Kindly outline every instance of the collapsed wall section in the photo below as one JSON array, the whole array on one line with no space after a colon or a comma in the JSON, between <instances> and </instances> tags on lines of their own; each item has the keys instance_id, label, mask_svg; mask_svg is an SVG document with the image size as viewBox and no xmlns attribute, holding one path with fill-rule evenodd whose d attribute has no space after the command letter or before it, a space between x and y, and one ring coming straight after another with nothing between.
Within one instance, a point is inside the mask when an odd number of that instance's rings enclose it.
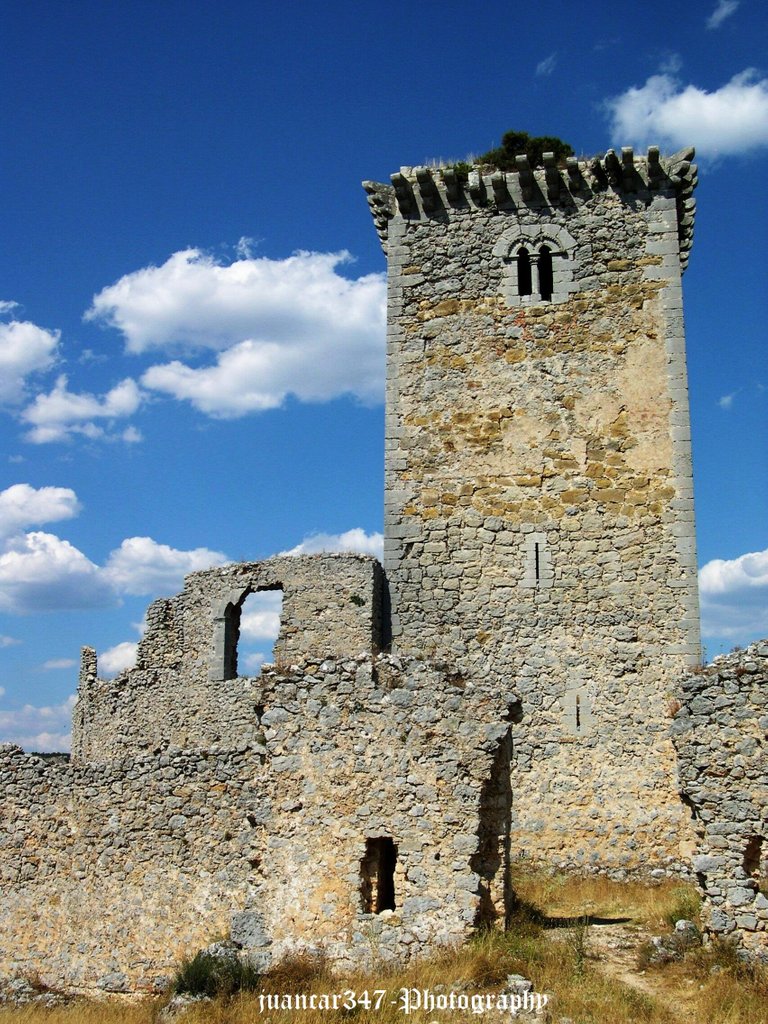
<instances>
[{"instance_id":1,"label":"collapsed wall section","mask_svg":"<svg viewBox=\"0 0 768 1024\"><path fill-rule=\"evenodd\" d=\"M382 605L386 602L381 566L368 556L323 554L297 557L277 557L260 563L238 563L188 575L181 595L153 602L148 611L146 632L138 648L136 667L110 680L99 679L95 653L87 647L84 651L73 724L72 755L76 761L102 760L175 746L186 749L216 745L228 750L253 739L252 678L238 667L237 653L242 603L252 593L282 591L283 597L280 630L274 648L274 660L286 665L310 655L355 655L378 650L382 644Z\"/></svg>"},{"instance_id":2,"label":"collapsed wall section","mask_svg":"<svg viewBox=\"0 0 768 1024\"><path fill-rule=\"evenodd\" d=\"M9 746L0 747L0 974L35 973L47 984L82 990L136 991L158 989L179 961L228 931L260 967L292 949L323 949L335 963L358 963L411 955L465 938L475 926L505 919L512 793L509 772L515 695L505 691L492 696L445 666L381 655L352 658L307 658L283 671L268 667L253 686L252 729L239 747L145 752L99 763L47 762Z\"/></svg>"},{"instance_id":3,"label":"collapsed wall section","mask_svg":"<svg viewBox=\"0 0 768 1024\"><path fill-rule=\"evenodd\" d=\"M688 257L695 172L688 153L664 162L655 150L638 160L629 149L621 156L534 171L523 162L515 173L471 174L464 184L452 169L403 168L388 185L366 184L388 261L385 567L391 588L394 650L460 660L491 686L512 678L523 699L524 718L516 747L516 774L522 783L513 830L518 849L563 865L621 871L680 866L691 838L673 785L674 753L668 735L671 693L682 670L700 660L692 482L680 267Z\"/></svg>"},{"instance_id":4,"label":"collapsed wall section","mask_svg":"<svg viewBox=\"0 0 768 1024\"><path fill-rule=\"evenodd\" d=\"M709 934L737 938L744 947L768 960L768 640L720 658L685 679L681 691L682 706L672 727L678 755L680 785L683 797L693 810L698 850L692 862L704 899L704 922Z\"/></svg>"}]
</instances>

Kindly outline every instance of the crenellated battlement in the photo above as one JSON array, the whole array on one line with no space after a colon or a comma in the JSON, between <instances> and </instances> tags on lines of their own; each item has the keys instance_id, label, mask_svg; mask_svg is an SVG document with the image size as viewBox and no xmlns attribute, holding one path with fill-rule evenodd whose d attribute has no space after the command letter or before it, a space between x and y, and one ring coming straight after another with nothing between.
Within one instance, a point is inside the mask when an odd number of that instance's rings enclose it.
<instances>
[{"instance_id":1,"label":"crenellated battlement","mask_svg":"<svg viewBox=\"0 0 768 1024\"><path fill-rule=\"evenodd\" d=\"M632 147L623 147L619 153L612 149L591 159L568 158L564 165L558 164L553 153L545 153L543 168L533 168L526 155L516 156L516 169L506 172L476 165L466 177L452 167L403 167L391 176L391 184L363 181L378 234L386 252L389 221L398 217L406 221L449 217L453 211L485 210L490 206L513 213L523 207L574 210L596 194L610 190L627 197L648 198L657 193L675 194L677 201L681 269L685 269L692 244L695 213L694 190L697 184L698 168L692 161L695 153L694 147L688 147L669 157L663 157L658 147L650 146L645 156L636 156Z\"/></svg>"}]
</instances>

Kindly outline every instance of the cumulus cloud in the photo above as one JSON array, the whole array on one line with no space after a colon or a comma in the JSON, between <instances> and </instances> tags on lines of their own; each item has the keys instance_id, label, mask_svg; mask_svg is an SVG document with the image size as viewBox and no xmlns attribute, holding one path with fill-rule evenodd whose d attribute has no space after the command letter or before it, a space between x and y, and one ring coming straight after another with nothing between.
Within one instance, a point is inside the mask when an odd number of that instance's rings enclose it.
<instances>
[{"instance_id":1,"label":"cumulus cloud","mask_svg":"<svg viewBox=\"0 0 768 1024\"><path fill-rule=\"evenodd\" d=\"M68 488L48 486L40 488L35 488L25 483L10 486L0 493L0 536L12 534L30 525L37 525L72 518L78 514L81 507L74 491Z\"/></svg>"},{"instance_id":2,"label":"cumulus cloud","mask_svg":"<svg viewBox=\"0 0 768 1024\"><path fill-rule=\"evenodd\" d=\"M120 439L128 441L137 440L140 435L132 435L130 430L117 433L113 430L115 421L134 414L141 404L142 394L135 381L129 378L122 381L101 397L86 393L76 393L68 390L68 379L62 374L49 394L39 394L20 416L31 428L24 437L29 441L40 444L68 440L74 433L90 439ZM95 421L100 419L108 421L106 428L98 425Z\"/></svg>"},{"instance_id":3,"label":"cumulus cloud","mask_svg":"<svg viewBox=\"0 0 768 1024\"><path fill-rule=\"evenodd\" d=\"M44 662L41 667L43 671L70 669L78 664L77 659L65 658L60 658L58 659L50 659Z\"/></svg>"},{"instance_id":4,"label":"cumulus cloud","mask_svg":"<svg viewBox=\"0 0 768 1024\"><path fill-rule=\"evenodd\" d=\"M0 323L0 403L8 405L16 404L25 398L29 375L46 370L53 366L57 358L60 335L60 331L49 331L30 322L13 320L9 323ZM3 306L12 308L15 304L5 302Z\"/></svg>"},{"instance_id":5,"label":"cumulus cloud","mask_svg":"<svg viewBox=\"0 0 768 1024\"><path fill-rule=\"evenodd\" d=\"M701 569L699 579L702 593L708 595L732 594L755 588L763 588L768 594L768 549L762 551L748 553L731 560L715 559L705 564Z\"/></svg>"},{"instance_id":6,"label":"cumulus cloud","mask_svg":"<svg viewBox=\"0 0 768 1024\"><path fill-rule=\"evenodd\" d=\"M719 0L714 10L707 20L706 25L708 29L714 29L719 28L722 23L736 11L740 4L740 0Z\"/></svg>"},{"instance_id":7,"label":"cumulus cloud","mask_svg":"<svg viewBox=\"0 0 768 1024\"><path fill-rule=\"evenodd\" d=\"M279 632L283 596L281 591L263 591L249 595L243 605L240 624L241 637L249 641L258 640L275 640Z\"/></svg>"},{"instance_id":8,"label":"cumulus cloud","mask_svg":"<svg viewBox=\"0 0 768 1024\"><path fill-rule=\"evenodd\" d=\"M535 70L535 74L538 76L548 76L552 74L557 63L557 54L554 52L538 63Z\"/></svg>"},{"instance_id":9,"label":"cumulus cloud","mask_svg":"<svg viewBox=\"0 0 768 1024\"><path fill-rule=\"evenodd\" d=\"M27 703L22 708L10 711L0 711L0 734L3 738L3 742L10 742L19 745L28 751L43 752L68 752L71 746L71 725L72 711L76 698L74 694L61 704L52 706L35 706Z\"/></svg>"},{"instance_id":10,"label":"cumulus cloud","mask_svg":"<svg viewBox=\"0 0 768 1024\"><path fill-rule=\"evenodd\" d=\"M175 253L161 267L149 267L127 275L95 296L86 317L121 330L129 353L163 350L173 354L217 352L216 362L205 365L177 359L150 367L140 381L147 388L190 402L203 413L220 418L231 418L280 406L290 393L303 401L325 401L347 393L367 402L382 400L384 371L385 275L372 274L349 280L337 271L351 259L346 252L328 254L299 252L283 261L247 256L224 266L196 248Z\"/></svg>"},{"instance_id":11,"label":"cumulus cloud","mask_svg":"<svg viewBox=\"0 0 768 1024\"><path fill-rule=\"evenodd\" d=\"M242 667L247 670L253 675L258 675L262 667L266 660L266 655L261 652L254 652L244 656L246 657L238 660L242 663Z\"/></svg>"},{"instance_id":12,"label":"cumulus cloud","mask_svg":"<svg viewBox=\"0 0 768 1024\"><path fill-rule=\"evenodd\" d=\"M744 644L768 635L768 549L761 551L748 553L731 560L715 559L705 564L700 571L699 578L702 609L702 631L705 637L726 637L735 643Z\"/></svg>"},{"instance_id":13,"label":"cumulus cloud","mask_svg":"<svg viewBox=\"0 0 768 1024\"><path fill-rule=\"evenodd\" d=\"M383 534L376 532L368 535L362 528L354 528L339 534L316 533L304 538L301 543L289 550L279 553L283 555L297 555L329 552L369 554L381 559L383 555Z\"/></svg>"},{"instance_id":14,"label":"cumulus cloud","mask_svg":"<svg viewBox=\"0 0 768 1024\"><path fill-rule=\"evenodd\" d=\"M103 678L112 678L123 670L133 668L135 664L138 646L138 642L124 641L98 654L98 675Z\"/></svg>"},{"instance_id":15,"label":"cumulus cloud","mask_svg":"<svg viewBox=\"0 0 768 1024\"><path fill-rule=\"evenodd\" d=\"M75 608L91 608L115 602L114 591L97 566L69 542L49 533L35 531L7 539L0 557L0 610L22 613Z\"/></svg>"},{"instance_id":16,"label":"cumulus cloud","mask_svg":"<svg viewBox=\"0 0 768 1024\"><path fill-rule=\"evenodd\" d=\"M184 551L159 543L148 537L134 537L124 540L119 548L111 552L104 569L104 575L119 592L134 595L142 595L173 592L180 589L185 574L223 564L229 560L225 554L205 548L198 548Z\"/></svg>"},{"instance_id":17,"label":"cumulus cloud","mask_svg":"<svg viewBox=\"0 0 768 1024\"><path fill-rule=\"evenodd\" d=\"M68 488L46 487L36 489L27 484L15 484L0 493L0 610L23 614L28 612L114 605L121 595L155 595L180 590L185 573L225 563L229 559L222 553L203 548L179 550L145 537L128 538L110 554L104 567L96 565L68 541L43 531L22 532L25 526L70 518L78 514L80 505L75 492Z\"/></svg>"},{"instance_id":18,"label":"cumulus cloud","mask_svg":"<svg viewBox=\"0 0 768 1024\"><path fill-rule=\"evenodd\" d=\"M734 76L730 81L711 93L694 85L685 85L670 73L651 76L642 87L630 87L623 93L608 100L606 105L611 121L611 135L618 145L632 144L641 148L650 143L676 148L693 143L700 154L712 158L724 155L735 154L768 145L768 79L760 77L755 69L749 68Z\"/></svg>"}]
</instances>

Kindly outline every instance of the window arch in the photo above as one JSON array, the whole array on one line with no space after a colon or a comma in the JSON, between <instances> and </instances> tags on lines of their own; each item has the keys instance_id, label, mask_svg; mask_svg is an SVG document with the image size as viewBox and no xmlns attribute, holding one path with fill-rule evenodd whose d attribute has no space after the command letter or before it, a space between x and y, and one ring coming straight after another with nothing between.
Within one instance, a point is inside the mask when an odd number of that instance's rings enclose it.
<instances>
[{"instance_id":1,"label":"window arch","mask_svg":"<svg viewBox=\"0 0 768 1024\"><path fill-rule=\"evenodd\" d=\"M505 230L494 246L493 255L501 260L504 270L501 287L503 296L511 306L527 305L543 302L559 303L567 300L572 293L579 291L579 283L574 280L576 242L564 226L554 223L514 224Z\"/></svg>"},{"instance_id":2,"label":"window arch","mask_svg":"<svg viewBox=\"0 0 768 1024\"><path fill-rule=\"evenodd\" d=\"M240 590L232 591L215 606L213 617L214 632L212 657L209 669L210 680L224 681L237 678L241 675L242 667L238 663L238 647L240 639L243 607L249 597L265 596L270 592L278 592L281 598L275 607L268 607L257 611L257 616L266 619L277 617L277 627L279 631L279 621L281 609L283 588L280 583L263 586L248 586ZM265 638L275 631L273 621L270 628L264 633L264 623L256 635ZM244 667L250 668L255 666L248 663L251 658L246 658ZM258 657L253 664L258 664Z\"/></svg>"}]
</instances>

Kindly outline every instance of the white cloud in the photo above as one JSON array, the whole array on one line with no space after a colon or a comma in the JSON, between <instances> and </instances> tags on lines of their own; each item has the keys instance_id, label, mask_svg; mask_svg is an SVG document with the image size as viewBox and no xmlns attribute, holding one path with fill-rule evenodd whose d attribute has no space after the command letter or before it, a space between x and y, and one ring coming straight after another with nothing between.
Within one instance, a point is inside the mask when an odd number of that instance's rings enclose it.
<instances>
[{"instance_id":1,"label":"white cloud","mask_svg":"<svg viewBox=\"0 0 768 1024\"><path fill-rule=\"evenodd\" d=\"M14 533L27 526L73 518L79 512L81 507L74 491L68 488L52 487L35 488L24 482L9 487L0 493L0 536Z\"/></svg>"},{"instance_id":2,"label":"white cloud","mask_svg":"<svg viewBox=\"0 0 768 1024\"><path fill-rule=\"evenodd\" d=\"M41 667L43 671L69 669L77 665L78 663L76 659L66 658L62 658L58 659L50 659L44 662Z\"/></svg>"},{"instance_id":3,"label":"white cloud","mask_svg":"<svg viewBox=\"0 0 768 1024\"><path fill-rule=\"evenodd\" d=\"M249 654L243 659L239 659L245 669L250 670L252 674L257 675L260 671L262 666L266 660L266 655L260 652L254 652Z\"/></svg>"},{"instance_id":4,"label":"white cloud","mask_svg":"<svg viewBox=\"0 0 768 1024\"><path fill-rule=\"evenodd\" d=\"M683 68L683 62L681 56L673 51L665 53L660 59L658 69L660 74L675 75Z\"/></svg>"},{"instance_id":5,"label":"white cloud","mask_svg":"<svg viewBox=\"0 0 768 1024\"><path fill-rule=\"evenodd\" d=\"M75 393L68 390L66 376L61 374L50 394L38 394L33 403L24 410L20 418L32 428L25 436L27 440L38 444L68 440L75 433L90 439L114 439L120 435L125 440L136 440L136 438L112 433L114 421L131 415L136 412L142 402L142 394L135 381L129 378L122 381L101 397L86 393ZM96 419L105 419L108 425L106 430L95 423Z\"/></svg>"},{"instance_id":6,"label":"white cloud","mask_svg":"<svg viewBox=\"0 0 768 1024\"><path fill-rule=\"evenodd\" d=\"M255 250L259 244L258 240L250 236L241 236L235 247L236 255L241 259L251 259Z\"/></svg>"},{"instance_id":7,"label":"white cloud","mask_svg":"<svg viewBox=\"0 0 768 1024\"><path fill-rule=\"evenodd\" d=\"M21 643L21 641L13 637L6 635L0 635L0 649L8 647L17 645ZM2 696L1 692L0 696Z\"/></svg>"},{"instance_id":8,"label":"white cloud","mask_svg":"<svg viewBox=\"0 0 768 1024\"><path fill-rule=\"evenodd\" d=\"M119 548L111 552L104 568L104 576L119 592L135 595L173 593L179 590L185 574L223 564L229 560L225 554L205 548L198 548L184 551L159 543L148 537L133 537L124 540Z\"/></svg>"},{"instance_id":9,"label":"white cloud","mask_svg":"<svg viewBox=\"0 0 768 1024\"><path fill-rule=\"evenodd\" d=\"M702 594L711 595L732 594L755 588L764 588L768 598L768 549L762 551L748 553L731 560L714 559L704 565L700 571L699 580Z\"/></svg>"},{"instance_id":10,"label":"white cloud","mask_svg":"<svg viewBox=\"0 0 768 1024\"><path fill-rule=\"evenodd\" d=\"M195 248L173 254L162 266L145 268L128 275L96 295L86 316L121 330L129 352L139 353L156 348L170 352L217 351L216 364L192 365L178 359L151 367L142 378L143 386L190 402L202 412L220 418L231 418L280 406L289 393L304 401L325 401L348 393L363 401L380 401L384 390L385 276L376 273L349 280L336 271L350 259L349 254L299 252L284 260L246 257L224 266Z\"/></svg>"},{"instance_id":11,"label":"white cloud","mask_svg":"<svg viewBox=\"0 0 768 1024\"><path fill-rule=\"evenodd\" d=\"M714 10L707 20L706 25L708 29L716 29L730 16L736 11L740 4L740 0L719 0Z\"/></svg>"},{"instance_id":12,"label":"white cloud","mask_svg":"<svg viewBox=\"0 0 768 1024\"><path fill-rule=\"evenodd\" d=\"M6 691L5 691L4 687L0 686L0 697L4 696Z\"/></svg>"},{"instance_id":13,"label":"white cloud","mask_svg":"<svg viewBox=\"0 0 768 1024\"><path fill-rule=\"evenodd\" d=\"M702 631L705 637L725 637L734 643L745 644L768 635L768 549L761 551L748 553L731 560L715 559L705 564L700 571L699 578L702 612Z\"/></svg>"},{"instance_id":14,"label":"white cloud","mask_svg":"<svg viewBox=\"0 0 768 1024\"><path fill-rule=\"evenodd\" d=\"M280 553L284 555L299 555L326 552L355 553L372 555L381 560L383 553L383 537L381 533L375 532L369 535L362 528L354 528L340 534L316 533L304 538L302 542L289 550Z\"/></svg>"},{"instance_id":15,"label":"white cloud","mask_svg":"<svg viewBox=\"0 0 768 1024\"><path fill-rule=\"evenodd\" d=\"M99 677L112 678L123 670L133 668L135 664L138 646L137 642L125 641L110 648L99 654L97 660Z\"/></svg>"},{"instance_id":16,"label":"white cloud","mask_svg":"<svg viewBox=\"0 0 768 1024\"><path fill-rule=\"evenodd\" d=\"M0 736L3 742L15 743L28 751L44 752L69 751L71 744L71 723L72 711L76 698L73 693L63 704L52 706L36 706L28 704L19 709L11 711L0 711Z\"/></svg>"},{"instance_id":17,"label":"white cloud","mask_svg":"<svg viewBox=\"0 0 768 1024\"><path fill-rule=\"evenodd\" d=\"M48 533L37 531L8 538L0 555L0 610L24 613L73 608L90 608L114 603L114 593L108 581L104 579L99 568L82 553L68 542Z\"/></svg>"},{"instance_id":18,"label":"white cloud","mask_svg":"<svg viewBox=\"0 0 768 1024\"><path fill-rule=\"evenodd\" d=\"M611 134L616 144L625 145L631 143L640 148L650 143L676 148L694 143L699 153L710 158L730 154L738 154L751 149L768 145L768 78L759 78L756 69L746 69L714 92L708 92L693 85L684 85L669 73L652 76L642 87L633 87L607 101L606 106L611 118Z\"/></svg>"},{"instance_id":19,"label":"white cloud","mask_svg":"<svg viewBox=\"0 0 768 1024\"><path fill-rule=\"evenodd\" d=\"M555 68L557 61L557 56L556 52L554 52L538 63L536 67L535 74L538 76L547 76L551 75Z\"/></svg>"},{"instance_id":20,"label":"white cloud","mask_svg":"<svg viewBox=\"0 0 768 1024\"><path fill-rule=\"evenodd\" d=\"M59 331L48 331L30 322L13 320L9 323L0 323L0 403L13 404L23 400L26 394L27 378L31 374L49 369L56 361L60 335ZM7 308L16 304L2 303Z\"/></svg>"},{"instance_id":21,"label":"white cloud","mask_svg":"<svg viewBox=\"0 0 768 1024\"><path fill-rule=\"evenodd\" d=\"M736 396L736 392L732 392L721 396L718 400L718 404L720 408L725 410L731 408L734 400Z\"/></svg>"},{"instance_id":22,"label":"white cloud","mask_svg":"<svg viewBox=\"0 0 768 1024\"><path fill-rule=\"evenodd\" d=\"M250 594L243 604L240 624L241 636L247 640L275 640L279 633L282 602L283 595L281 591L264 591Z\"/></svg>"},{"instance_id":23,"label":"white cloud","mask_svg":"<svg viewBox=\"0 0 768 1024\"><path fill-rule=\"evenodd\" d=\"M184 574L222 564L230 560L223 553L204 548L179 550L145 537L128 538L111 553L102 568L67 541L44 531L21 532L25 526L74 517L81 510L75 491L67 488L47 487L36 489L27 484L15 484L0 493L0 610L18 613L113 605L122 594L153 595L181 590ZM11 638L0 638L0 648L14 642Z\"/></svg>"}]
</instances>

